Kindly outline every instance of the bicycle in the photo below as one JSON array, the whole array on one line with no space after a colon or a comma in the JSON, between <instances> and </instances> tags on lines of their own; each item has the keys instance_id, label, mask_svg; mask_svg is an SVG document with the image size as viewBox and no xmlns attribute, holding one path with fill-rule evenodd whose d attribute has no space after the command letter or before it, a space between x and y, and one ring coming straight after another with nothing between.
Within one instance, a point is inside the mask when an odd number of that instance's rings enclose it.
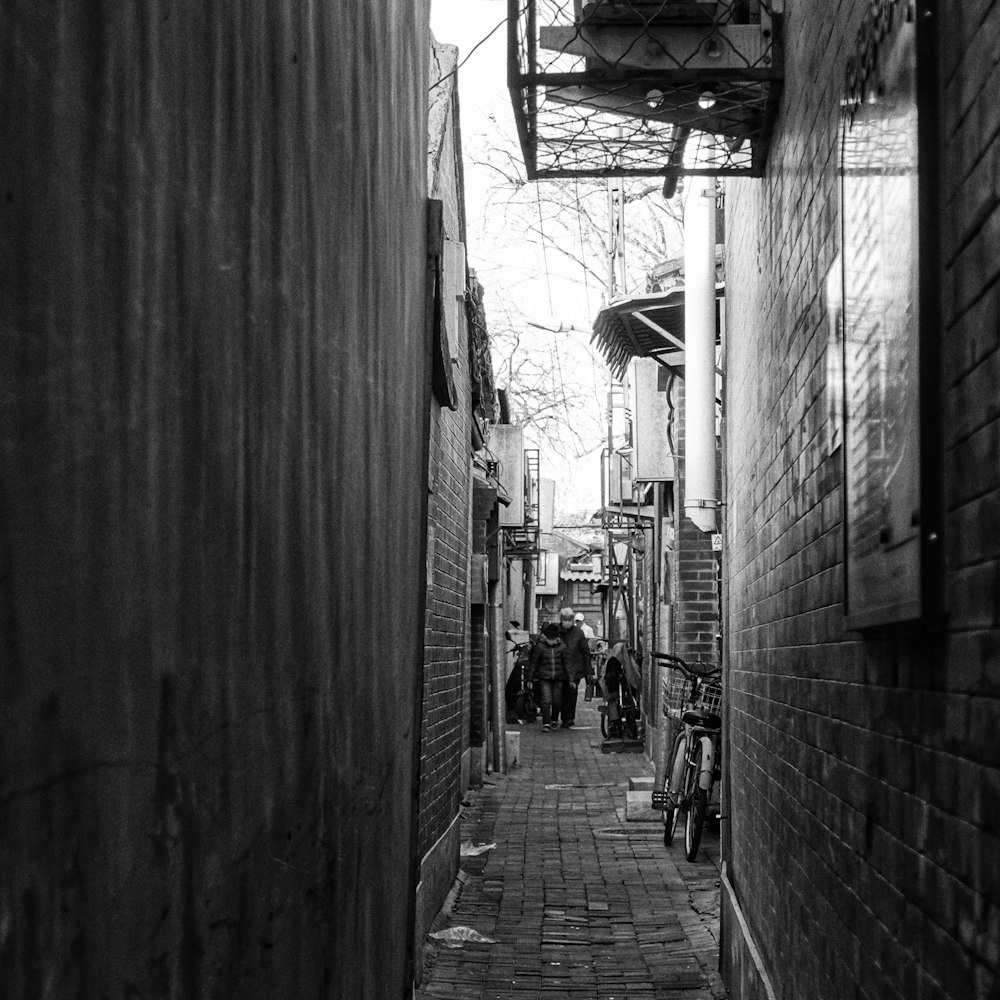
<instances>
[{"instance_id":1,"label":"bicycle","mask_svg":"<svg viewBox=\"0 0 1000 1000\"><path fill-rule=\"evenodd\" d=\"M640 734L640 719L641 715L637 677L629 677L629 668L638 669L631 651L619 641L605 655L599 678L602 687L604 703L600 708L602 738L607 739L638 739Z\"/></svg>"},{"instance_id":2,"label":"bicycle","mask_svg":"<svg viewBox=\"0 0 1000 1000\"><path fill-rule=\"evenodd\" d=\"M531 648L537 640L538 634L521 632L525 638L515 637L511 630L506 630L505 637L511 644L506 651L514 656L514 663L505 685L506 720L510 724L520 724L531 723L537 718L540 699L534 688L527 680L527 667ZM516 630L520 630L520 624L512 619L511 624Z\"/></svg>"},{"instance_id":3,"label":"bicycle","mask_svg":"<svg viewBox=\"0 0 1000 1000\"><path fill-rule=\"evenodd\" d=\"M664 714L680 721L681 728L673 743L670 766L664 778L662 791L653 791L652 805L664 813L664 846L672 845L681 813L685 814L685 854L688 861L695 861L710 808L717 812L717 803L713 802L713 791L721 776L721 669L704 663L690 666L681 658L654 652L653 657L669 661L671 671L670 682L665 692ZM700 671L694 667L708 667Z\"/></svg>"}]
</instances>

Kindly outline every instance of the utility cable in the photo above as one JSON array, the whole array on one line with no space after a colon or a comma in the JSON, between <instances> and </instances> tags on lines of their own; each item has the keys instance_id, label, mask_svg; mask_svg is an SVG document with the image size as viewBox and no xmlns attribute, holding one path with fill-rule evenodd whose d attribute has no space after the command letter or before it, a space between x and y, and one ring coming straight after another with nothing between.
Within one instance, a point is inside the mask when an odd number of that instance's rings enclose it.
<instances>
[{"instance_id":1,"label":"utility cable","mask_svg":"<svg viewBox=\"0 0 1000 1000\"><path fill-rule=\"evenodd\" d=\"M536 199L539 218L539 230L540 234L543 260L543 266L545 273L548 301L550 314L554 315L555 309L553 304L549 270L547 258L547 248L539 186L537 182L535 182Z\"/></svg>"},{"instance_id":2,"label":"utility cable","mask_svg":"<svg viewBox=\"0 0 1000 1000\"><path fill-rule=\"evenodd\" d=\"M509 21L506 15L490 32L477 42L469 52L458 64L453 70L446 74L428 88L428 93L457 73L460 68L467 62L476 51L480 47L502 27ZM519 15L528 9L528 3L518 11Z\"/></svg>"},{"instance_id":3,"label":"utility cable","mask_svg":"<svg viewBox=\"0 0 1000 1000\"><path fill-rule=\"evenodd\" d=\"M580 246L580 260L583 273L586 306L588 320L591 315L591 309L589 291L589 276L586 264L586 251L584 241L582 220L583 214L580 208L579 183L579 179L574 177L575 191L575 199L576 203Z\"/></svg>"}]
</instances>

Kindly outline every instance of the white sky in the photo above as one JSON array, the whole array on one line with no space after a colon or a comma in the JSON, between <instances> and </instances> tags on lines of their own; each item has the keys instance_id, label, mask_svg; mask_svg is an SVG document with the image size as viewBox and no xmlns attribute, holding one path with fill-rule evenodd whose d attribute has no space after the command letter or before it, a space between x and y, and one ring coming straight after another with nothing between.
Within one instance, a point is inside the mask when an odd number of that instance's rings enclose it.
<instances>
[{"instance_id":1,"label":"white sky","mask_svg":"<svg viewBox=\"0 0 1000 1000\"><path fill-rule=\"evenodd\" d=\"M579 286L559 279L550 256L548 279L540 251L530 244L506 250L483 243L481 222L490 175L470 161L469 150L475 146L478 135L502 133L516 135L509 93L506 86L507 0L431 0L431 27L437 41L458 46L460 60L469 59L458 71L461 126L463 139L469 259L486 290L487 321L489 317L491 287L514 289L523 312L533 318L555 317L566 322L585 321L588 328L600 306L600 288L588 294L591 316L582 302ZM556 479L556 509L596 509L600 504L599 453L568 461L559 456L542 453L542 476ZM594 366L586 334L561 334L563 346L559 353L569 366L575 358L583 368L583 377L594 381L595 394L606 391L603 368ZM492 31L492 35L476 49L476 45Z\"/></svg>"}]
</instances>

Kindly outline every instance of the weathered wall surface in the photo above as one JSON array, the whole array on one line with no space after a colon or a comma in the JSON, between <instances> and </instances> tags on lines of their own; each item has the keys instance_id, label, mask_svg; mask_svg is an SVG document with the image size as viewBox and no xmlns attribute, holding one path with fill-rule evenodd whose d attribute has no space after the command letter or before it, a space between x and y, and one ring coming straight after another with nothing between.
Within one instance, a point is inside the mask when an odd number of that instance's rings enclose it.
<instances>
[{"instance_id":1,"label":"weathered wall surface","mask_svg":"<svg viewBox=\"0 0 1000 1000\"><path fill-rule=\"evenodd\" d=\"M471 467L471 395L468 358L468 330L464 321L459 324L453 340L455 362L452 366L457 404L455 411L432 401L428 517L431 539L428 566L424 680L424 709L421 774L420 849L423 855L458 816L460 796L460 757L468 742L468 700L470 634L469 564L471 549L472 472ZM464 196L460 181L460 152L453 78L439 86L447 95L447 121L431 194L442 201L445 239L464 244ZM457 49L442 45L439 51L450 57L443 71L457 63Z\"/></svg>"},{"instance_id":2,"label":"weathered wall surface","mask_svg":"<svg viewBox=\"0 0 1000 1000\"><path fill-rule=\"evenodd\" d=\"M51 997L399 997L407 991L412 919L412 788L423 598L423 522L426 469L424 294L427 4L382 0L360 6L194 2L86 5L9 0L0 12L0 443L0 869L0 993L11 1000Z\"/></svg>"},{"instance_id":3,"label":"weathered wall surface","mask_svg":"<svg viewBox=\"0 0 1000 1000\"><path fill-rule=\"evenodd\" d=\"M430 404L430 447L428 481L428 524L429 546L427 563L418 849L422 861L416 935L419 943L458 874L462 759L469 746L471 639L469 587L472 525L471 402L468 337L464 308L455 312L447 301L444 310L453 357L452 371L457 409L452 410L435 398ZM431 90L432 131L430 173L431 196L442 202L444 238L456 244L464 244L464 194L461 184L461 152L455 77L451 76ZM458 64L458 51L451 45L433 45L431 79L443 78ZM461 294L465 288L464 259L452 287Z\"/></svg>"},{"instance_id":4,"label":"weathered wall surface","mask_svg":"<svg viewBox=\"0 0 1000 1000\"><path fill-rule=\"evenodd\" d=\"M940 221L942 228L943 363L939 375L943 405L947 628L939 642L910 629L892 638L865 638L844 628L843 481L840 450L830 451L827 416L832 386L826 375L828 320L821 291L838 249L837 122L845 65L868 2L786 4L786 90L766 178L727 185L727 285L730 340L727 360L728 590L730 605L729 877L779 998L988 997L1000 991L1000 887L997 882L1000 690L1000 530L1000 435L998 323L997 184L1000 11L992 4L938 5L943 44Z\"/></svg>"}]
</instances>

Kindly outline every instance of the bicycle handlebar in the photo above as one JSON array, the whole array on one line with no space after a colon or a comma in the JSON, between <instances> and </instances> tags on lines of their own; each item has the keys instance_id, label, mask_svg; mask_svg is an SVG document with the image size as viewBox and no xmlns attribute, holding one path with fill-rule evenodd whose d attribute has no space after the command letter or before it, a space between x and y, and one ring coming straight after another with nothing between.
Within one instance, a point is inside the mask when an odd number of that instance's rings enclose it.
<instances>
[{"instance_id":1,"label":"bicycle handlebar","mask_svg":"<svg viewBox=\"0 0 1000 1000\"><path fill-rule=\"evenodd\" d=\"M678 667L688 679L698 678L700 681L720 676L722 672L720 667L714 664L699 661L689 664L680 657L670 654L651 651L648 655L652 658L668 661L672 665Z\"/></svg>"}]
</instances>

